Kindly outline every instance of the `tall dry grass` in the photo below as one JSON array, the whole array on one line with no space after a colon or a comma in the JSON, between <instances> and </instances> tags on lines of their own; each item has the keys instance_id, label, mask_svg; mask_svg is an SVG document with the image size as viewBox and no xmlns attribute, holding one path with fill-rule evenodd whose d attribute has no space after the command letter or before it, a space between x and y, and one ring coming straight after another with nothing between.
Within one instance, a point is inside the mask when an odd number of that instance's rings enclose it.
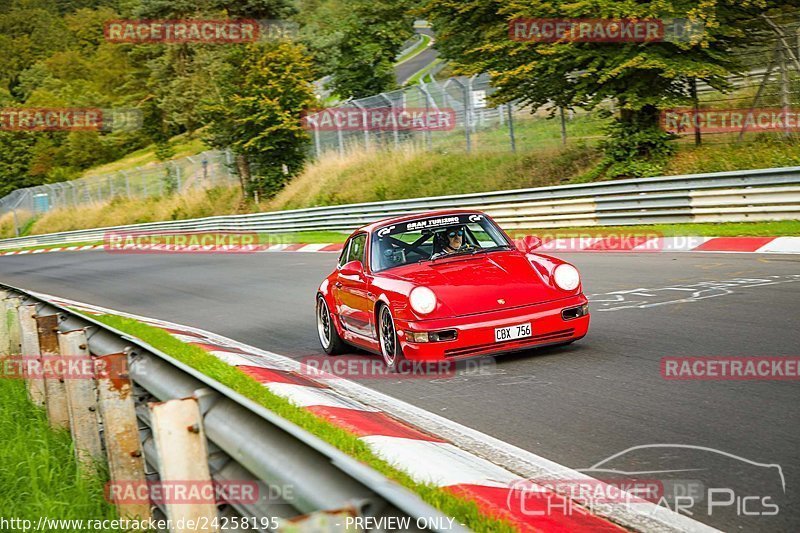
<instances>
[{"instance_id":1,"label":"tall dry grass","mask_svg":"<svg viewBox=\"0 0 800 533\"><path fill-rule=\"evenodd\" d=\"M576 146L541 149L531 153L491 152L468 154L462 152L442 153L409 148L392 151L361 151L338 155L331 155L309 165L303 173L292 181L267 204L269 209L291 209L304 207L365 202L543 186L566 183L573 177L587 171L598 159L597 149L585 146Z\"/></svg>"},{"instance_id":2,"label":"tall dry grass","mask_svg":"<svg viewBox=\"0 0 800 533\"><path fill-rule=\"evenodd\" d=\"M170 220L178 220L244 212L249 212L249 208L243 204L241 192L238 187L229 187L204 190L193 190L181 195L135 199L117 198L106 204L66 209L53 210L38 218L31 228L30 235L99 227L104 227Z\"/></svg>"}]
</instances>

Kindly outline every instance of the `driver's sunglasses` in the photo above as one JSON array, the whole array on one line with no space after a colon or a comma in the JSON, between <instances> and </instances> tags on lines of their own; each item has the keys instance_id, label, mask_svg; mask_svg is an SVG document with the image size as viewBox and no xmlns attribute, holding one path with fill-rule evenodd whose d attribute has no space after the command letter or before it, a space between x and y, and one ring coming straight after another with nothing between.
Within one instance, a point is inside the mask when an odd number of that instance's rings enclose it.
<instances>
[{"instance_id":1,"label":"driver's sunglasses","mask_svg":"<svg viewBox=\"0 0 800 533\"><path fill-rule=\"evenodd\" d=\"M449 231L447 235L448 235L449 238L453 238L457 236L461 236L460 237L464 235L464 230L462 229L460 230L455 230Z\"/></svg>"}]
</instances>

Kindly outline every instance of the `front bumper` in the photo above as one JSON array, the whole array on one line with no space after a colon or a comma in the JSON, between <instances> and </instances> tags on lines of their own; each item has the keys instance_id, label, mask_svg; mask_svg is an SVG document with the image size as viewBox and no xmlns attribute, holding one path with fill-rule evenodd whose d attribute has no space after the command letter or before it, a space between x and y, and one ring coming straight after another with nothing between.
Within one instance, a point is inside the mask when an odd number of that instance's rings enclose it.
<instances>
[{"instance_id":1,"label":"front bumper","mask_svg":"<svg viewBox=\"0 0 800 533\"><path fill-rule=\"evenodd\" d=\"M411 360L453 360L484 355L505 353L539 346L564 343L579 339L587 334L590 318L589 314L576 318L566 320L561 316L564 309L587 304L587 299L582 294L564 299L512 309L500 310L473 315L451 318L414 321L397 321L398 334L405 358ZM517 325L530 321L532 328L532 337L500 342L495 342L495 328ZM443 330L457 330L457 336L455 340L419 343L410 341L405 332L431 332Z\"/></svg>"}]
</instances>

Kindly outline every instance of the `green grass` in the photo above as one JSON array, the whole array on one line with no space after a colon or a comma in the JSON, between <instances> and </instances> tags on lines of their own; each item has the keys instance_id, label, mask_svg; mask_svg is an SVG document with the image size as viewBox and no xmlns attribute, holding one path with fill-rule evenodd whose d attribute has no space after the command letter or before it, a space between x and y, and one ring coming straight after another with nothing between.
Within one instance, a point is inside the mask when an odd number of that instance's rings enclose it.
<instances>
[{"instance_id":1,"label":"green grass","mask_svg":"<svg viewBox=\"0 0 800 533\"><path fill-rule=\"evenodd\" d=\"M431 37L425 34L420 34L421 38L419 42L411 49L400 57L395 63L396 66L415 57L420 53L426 49L430 43L432 39Z\"/></svg>"},{"instance_id":2,"label":"green grass","mask_svg":"<svg viewBox=\"0 0 800 533\"><path fill-rule=\"evenodd\" d=\"M416 482L407 474L375 455L365 443L352 434L312 414L304 409L273 393L254 379L198 347L183 343L166 332L135 320L114 315L92 316L96 320L138 338L274 412L283 418L324 440L342 451L413 491L428 503L442 511L445 515L455 517L458 522L477 532L511 532L515 530L510 524L481 514L476 504L459 498L437 487Z\"/></svg>"},{"instance_id":3,"label":"green grass","mask_svg":"<svg viewBox=\"0 0 800 533\"><path fill-rule=\"evenodd\" d=\"M54 431L49 426L43 410L35 406L28 400L24 382L20 380L0 379L0 474L0 515L7 519L12 517L31 520L34 526L42 515L54 519L117 519L116 510L104 498L105 475L91 476L80 473L74 455L70 434L65 430ZM59 528L58 531L78 531L77 529Z\"/></svg>"},{"instance_id":4,"label":"green grass","mask_svg":"<svg viewBox=\"0 0 800 533\"><path fill-rule=\"evenodd\" d=\"M116 161L92 168L86 171L83 177L109 174L125 170L129 170L148 165L159 163L155 145L151 145L131 153ZM189 137L185 134L170 138L174 154L170 159L177 159L182 158L200 153L209 149L199 137Z\"/></svg>"},{"instance_id":5,"label":"green grass","mask_svg":"<svg viewBox=\"0 0 800 533\"><path fill-rule=\"evenodd\" d=\"M568 228L556 228L517 230L508 233L513 237L528 235L552 235L556 234L560 237L574 237L586 235L630 234L643 235L656 233L665 236L713 236L717 237L760 236L800 236L800 220L790 221L754 222L728 223L697 223L625 226L603 226Z\"/></svg>"},{"instance_id":6,"label":"green grass","mask_svg":"<svg viewBox=\"0 0 800 533\"><path fill-rule=\"evenodd\" d=\"M441 147L432 152L411 149L395 151L363 152L328 158L308 166L305 172L290 182L267 206L267 210L278 210L446 195L461 194L566 184L572 177L583 174L591 168L598 156L593 147L577 145L564 147L556 146L534 152L486 151L477 150L480 139L475 139L476 152L466 155L461 148L451 150Z\"/></svg>"},{"instance_id":7,"label":"green grass","mask_svg":"<svg viewBox=\"0 0 800 533\"><path fill-rule=\"evenodd\" d=\"M611 234L611 233L638 234L642 235L656 233L666 236L715 236L719 237L742 236L800 236L800 220L784 221L751 222L731 223L702 223L624 226L600 226L569 228L555 228L516 230L508 232L513 237L535 234L557 234L562 237ZM258 242L262 244L294 244L343 243L351 232L325 231L302 232L258 234ZM19 248L2 248L0 252L26 250L31 250L70 246L103 245L103 241L88 241L61 245L42 245Z\"/></svg>"},{"instance_id":8,"label":"green grass","mask_svg":"<svg viewBox=\"0 0 800 533\"><path fill-rule=\"evenodd\" d=\"M413 85L417 84L435 68L441 61L440 57L436 59L414 74L405 81L402 85Z\"/></svg>"},{"instance_id":9,"label":"green grass","mask_svg":"<svg viewBox=\"0 0 800 533\"><path fill-rule=\"evenodd\" d=\"M732 137L729 144L718 144L722 140L715 136L706 136L704 144L698 147L694 146L688 138L677 144L678 151L670 160L665 170L664 175L674 175L713 172L719 172L777 167L800 166L800 143L797 138L784 139L777 135L761 134L751 134L749 142L736 143Z\"/></svg>"},{"instance_id":10,"label":"green grass","mask_svg":"<svg viewBox=\"0 0 800 533\"><path fill-rule=\"evenodd\" d=\"M63 244L52 244L31 246L15 248L11 247L7 248L0 248L0 252L30 250L45 249L61 247L83 246L90 245L100 245L104 243L101 241L86 241L82 242Z\"/></svg>"}]
</instances>

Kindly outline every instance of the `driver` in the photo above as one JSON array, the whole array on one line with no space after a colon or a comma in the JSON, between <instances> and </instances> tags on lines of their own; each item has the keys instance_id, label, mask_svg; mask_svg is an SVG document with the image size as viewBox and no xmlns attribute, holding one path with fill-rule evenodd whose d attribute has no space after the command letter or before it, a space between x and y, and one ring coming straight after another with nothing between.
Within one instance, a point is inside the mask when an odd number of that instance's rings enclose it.
<instances>
[{"instance_id":1,"label":"driver","mask_svg":"<svg viewBox=\"0 0 800 533\"><path fill-rule=\"evenodd\" d=\"M469 247L469 245L465 245L464 238L464 226L454 226L456 227L449 228L442 232L443 240L442 252L446 254L451 254L465 249Z\"/></svg>"}]
</instances>

